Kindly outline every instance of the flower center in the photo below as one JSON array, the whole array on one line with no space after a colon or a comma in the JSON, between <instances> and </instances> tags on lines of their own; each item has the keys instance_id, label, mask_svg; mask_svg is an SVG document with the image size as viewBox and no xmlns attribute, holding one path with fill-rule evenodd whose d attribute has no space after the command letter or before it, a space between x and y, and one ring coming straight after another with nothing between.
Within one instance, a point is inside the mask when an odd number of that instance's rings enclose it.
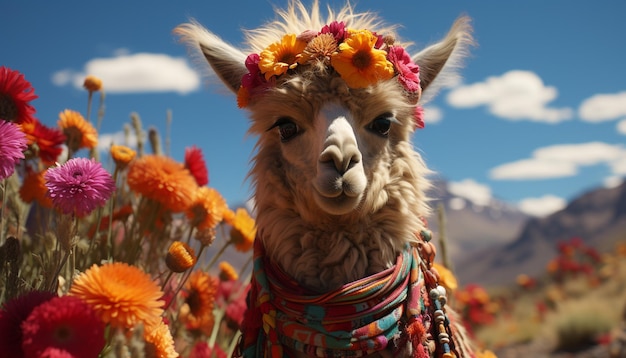
<instances>
[{"instance_id":1,"label":"flower center","mask_svg":"<svg viewBox=\"0 0 626 358\"><path fill-rule=\"evenodd\" d=\"M294 63L295 63L296 58L296 54L295 54L288 51L281 54L283 55L280 57L278 62L286 63L286 64L290 65Z\"/></svg>"},{"instance_id":2,"label":"flower center","mask_svg":"<svg viewBox=\"0 0 626 358\"><path fill-rule=\"evenodd\" d=\"M357 69L361 70L369 68L369 67L372 62L372 57L369 51L363 50L358 50L354 55L352 59L352 63Z\"/></svg>"},{"instance_id":3,"label":"flower center","mask_svg":"<svg viewBox=\"0 0 626 358\"><path fill-rule=\"evenodd\" d=\"M0 118L10 122L14 121L17 117L18 111L17 107L12 97L6 94L0 93Z\"/></svg>"},{"instance_id":4,"label":"flower center","mask_svg":"<svg viewBox=\"0 0 626 358\"><path fill-rule=\"evenodd\" d=\"M189 295L185 301L189 306L190 310L190 311L194 316L198 316L201 312L202 308L202 301L199 294L196 290L192 290Z\"/></svg>"},{"instance_id":5,"label":"flower center","mask_svg":"<svg viewBox=\"0 0 626 358\"><path fill-rule=\"evenodd\" d=\"M67 326L60 326L55 330L54 335L54 337L57 343L64 343L69 341L72 337L72 330Z\"/></svg>"},{"instance_id":6,"label":"flower center","mask_svg":"<svg viewBox=\"0 0 626 358\"><path fill-rule=\"evenodd\" d=\"M67 139L67 146L73 151L77 151L80 147L82 140L83 133L78 128L74 127L69 127L64 129L64 134L66 135Z\"/></svg>"}]
</instances>

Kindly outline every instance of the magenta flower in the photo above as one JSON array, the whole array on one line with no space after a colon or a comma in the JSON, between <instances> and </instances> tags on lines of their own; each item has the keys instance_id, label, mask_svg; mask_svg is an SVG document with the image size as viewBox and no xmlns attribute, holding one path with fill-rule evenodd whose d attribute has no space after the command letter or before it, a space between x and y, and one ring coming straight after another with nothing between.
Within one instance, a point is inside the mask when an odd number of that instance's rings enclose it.
<instances>
[{"instance_id":1,"label":"magenta flower","mask_svg":"<svg viewBox=\"0 0 626 358\"><path fill-rule=\"evenodd\" d=\"M266 79L262 74L259 68L259 64L260 58L259 54L254 53L247 56L245 63L245 67L250 71L242 76L242 86L250 91L255 88L263 85L267 83Z\"/></svg>"},{"instance_id":2,"label":"magenta flower","mask_svg":"<svg viewBox=\"0 0 626 358\"><path fill-rule=\"evenodd\" d=\"M23 337L22 346L26 357L97 357L105 345L104 333L105 325L98 317L92 308L80 299L72 296L63 296L54 298L36 307L21 325Z\"/></svg>"},{"instance_id":3,"label":"magenta flower","mask_svg":"<svg viewBox=\"0 0 626 358\"><path fill-rule=\"evenodd\" d=\"M19 160L25 158L23 153L27 148L27 140L25 134L21 131L17 125L0 119L0 146L0 180L7 178L12 175Z\"/></svg>"},{"instance_id":4,"label":"magenta flower","mask_svg":"<svg viewBox=\"0 0 626 358\"><path fill-rule=\"evenodd\" d=\"M62 165L48 169L45 175L46 185L54 206L66 214L74 213L79 216L83 216L93 211L96 207L104 205L110 197L115 189L115 184L110 174L102 167L100 163L92 159L80 158L73 158Z\"/></svg>"},{"instance_id":5,"label":"magenta flower","mask_svg":"<svg viewBox=\"0 0 626 358\"><path fill-rule=\"evenodd\" d=\"M392 63L399 74L398 79L405 89L409 92L416 92L420 89L419 66L413 62L410 56L402 46L391 46L389 50L387 58Z\"/></svg>"},{"instance_id":6,"label":"magenta flower","mask_svg":"<svg viewBox=\"0 0 626 358\"><path fill-rule=\"evenodd\" d=\"M322 28L320 33L325 34L325 33L329 33L333 35L337 43L342 43L345 38L347 34L345 30L345 25L343 21L341 22L334 21L327 25L326 25Z\"/></svg>"}]
</instances>

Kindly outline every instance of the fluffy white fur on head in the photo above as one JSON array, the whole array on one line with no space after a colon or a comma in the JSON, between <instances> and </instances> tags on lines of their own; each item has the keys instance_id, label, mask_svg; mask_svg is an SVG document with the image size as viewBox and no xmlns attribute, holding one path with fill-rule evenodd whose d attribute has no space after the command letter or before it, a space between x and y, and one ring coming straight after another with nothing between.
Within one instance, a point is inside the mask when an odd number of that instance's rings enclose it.
<instances>
[{"instance_id":1,"label":"fluffy white fur on head","mask_svg":"<svg viewBox=\"0 0 626 358\"><path fill-rule=\"evenodd\" d=\"M415 234L424 228L422 218L430 213L424 191L430 186L426 178L428 170L411 142L414 125L416 98L409 98L396 77L357 89L349 88L331 67L301 66L276 80L248 105L252 119L250 132L258 137L251 177L254 182L258 232L271 259L303 285L313 290L324 291L388 268L407 242L416 242ZM395 44L406 45L398 39L393 26L384 25L373 13L356 13L349 4L337 13L329 9L327 18L323 19L316 0L309 10L299 1L292 1L286 10L277 10L277 19L257 29L246 31L247 48L244 52L226 43L196 23L182 25L175 31L188 43L202 54L221 80L233 91L237 91L247 70L244 65L245 53L258 53L287 33L300 34L309 30L317 31L333 21L343 21L347 28L366 29L395 39ZM414 55L413 59L420 67L421 90L427 90L439 74L455 66L471 39L468 19L460 18L442 41Z\"/></svg>"}]
</instances>

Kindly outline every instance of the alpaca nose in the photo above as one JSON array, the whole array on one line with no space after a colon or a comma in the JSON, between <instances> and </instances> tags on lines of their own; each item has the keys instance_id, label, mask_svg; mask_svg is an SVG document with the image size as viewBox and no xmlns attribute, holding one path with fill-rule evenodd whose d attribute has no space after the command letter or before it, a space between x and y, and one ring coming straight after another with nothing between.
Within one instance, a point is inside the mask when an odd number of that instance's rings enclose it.
<instances>
[{"instance_id":1,"label":"alpaca nose","mask_svg":"<svg viewBox=\"0 0 626 358\"><path fill-rule=\"evenodd\" d=\"M339 174L343 174L355 165L359 163L362 159L352 127L344 117L339 117L334 120L328 128L326 139L324 143L324 148L319 157L319 163L335 168Z\"/></svg>"}]
</instances>

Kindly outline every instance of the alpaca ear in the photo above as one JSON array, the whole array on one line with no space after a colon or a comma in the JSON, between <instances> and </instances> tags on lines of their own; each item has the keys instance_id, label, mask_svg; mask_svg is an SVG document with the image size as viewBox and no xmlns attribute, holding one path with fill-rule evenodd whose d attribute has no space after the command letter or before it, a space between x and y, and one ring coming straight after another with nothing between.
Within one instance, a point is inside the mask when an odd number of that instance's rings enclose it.
<instances>
[{"instance_id":1,"label":"alpaca ear","mask_svg":"<svg viewBox=\"0 0 626 358\"><path fill-rule=\"evenodd\" d=\"M412 57L413 61L420 66L420 83L423 91L427 89L437 77L439 85L443 85L448 81L453 81L456 76L456 69L460 67L462 58L467 54L468 47L473 44L472 29L470 22L470 18L466 16L462 16L456 20L446 36L443 40L424 49ZM431 90L428 92L436 92Z\"/></svg>"},{"instance_id":2,"label":"alpaca ear","mask_svg":"<svg viewBox=\"0 0 626 358\"><path fill-rule=\"evenodd\" d=\"M231 45L225 42L220 38L207 30L201 25L196 22L182 24L174 29L174 33L180 37L181 41L186 43L191 48L197 51L198 54L202 54L213 70L225 85L232 91L236 93L241 85L241 80L243 75L248 72L245 66L246 55L238 49Z\"/></svg>"}]
</instances>

